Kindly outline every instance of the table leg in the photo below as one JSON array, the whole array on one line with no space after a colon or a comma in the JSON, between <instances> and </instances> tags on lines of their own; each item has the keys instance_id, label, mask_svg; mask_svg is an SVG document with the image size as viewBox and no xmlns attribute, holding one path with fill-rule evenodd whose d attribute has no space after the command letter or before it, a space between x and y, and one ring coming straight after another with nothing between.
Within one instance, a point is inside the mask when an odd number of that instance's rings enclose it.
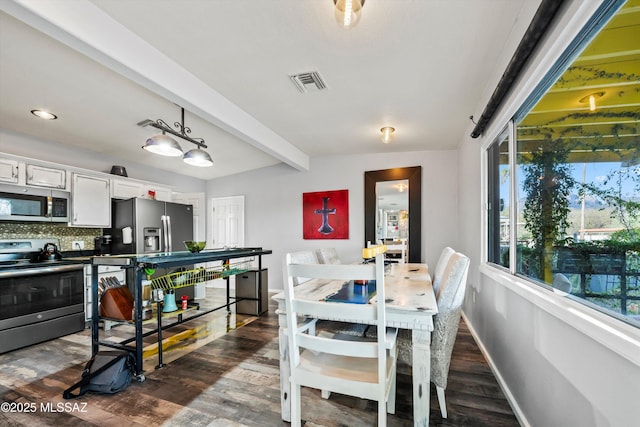
<instances>
[{"instance_id":1,"label":"table leg","mask_svg":"<svg viewBox=\"0 0 640 427\"><path fill-rule=\"evenodd\" d=\"M163 362L162 335L162 307L159 300L157 303L157 333L158 355L158 364L155 368L160 368L164 366Z\"/></svg>"},{"instance_id":2,"label":"table leg","mask_svg":"<svg viewBox=\"0 0 640 427\"><path fill-rule=\"evenodd\" d=\"M290 422L291 420L291 403L290 399L291 385L289 380L290 374L290 365L289 358L288 339L286 331L286 314L284 314L284 308L279 315L279 338L280 370L281 411L282 420Z\"/></svg>"},{"instance_id":3,"label":"table leg","mask_svg":"<svg viewBox=\"0 0 640 427\"><path fill-rule=\"evenodd\" d=\"M413 388L414 425L427 427L429 423L430 397L430 331L413 329L412 332L412 366L413 378L412 377Z\"/></svg>"},{"instance_id":4,"label":"table leg","mask_svg":"<svg viewBox=\"0 0 640 427\"><path fill-rule=\"evenodd\" d=\"M143 366L143 343L142 312L142 287L143 273L142 268L135 268L134 297L134 311L135 309L134 319L136 350L135 349L136 365L136 376L142 381L144 377L143 375L144 371Z\"/></svg>"}]
</instances>

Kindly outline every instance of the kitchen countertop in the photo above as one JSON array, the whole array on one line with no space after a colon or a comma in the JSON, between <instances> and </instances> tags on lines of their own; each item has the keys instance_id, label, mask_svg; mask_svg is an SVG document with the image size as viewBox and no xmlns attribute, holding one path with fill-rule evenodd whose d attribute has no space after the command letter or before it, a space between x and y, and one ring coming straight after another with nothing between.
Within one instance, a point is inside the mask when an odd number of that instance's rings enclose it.
<instances>
[{"instance_id":1,"label":"kitchen countertop","mask_svg":"<svg viewBox=\"0 0 640 427\"><path fill-rule=\"evenodd\" d=\"M137 264L144 264L149 267L166 266L166 267L190 264L194 264L236 258L266 255L273 252L270 250L266 250L260 247L254 247L250 248L225 248L204 250L198 253L193 253L186 251L167 252L147 254L128 254L90 257L90 263L94 265L113 265L125 267L131 267Z\"/></svg>"}]
</instances>

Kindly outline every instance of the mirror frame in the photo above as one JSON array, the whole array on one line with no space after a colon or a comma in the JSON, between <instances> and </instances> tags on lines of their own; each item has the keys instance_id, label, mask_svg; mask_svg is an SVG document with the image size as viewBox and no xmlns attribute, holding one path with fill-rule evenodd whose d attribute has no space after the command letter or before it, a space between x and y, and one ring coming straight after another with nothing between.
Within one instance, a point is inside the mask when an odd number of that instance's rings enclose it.
<instances>
[{"instance_id":1,"label":"mirror frame","mask_svg":"<svg viewBox=\"0 0 640 427\"><path fill-rule=\"evenodd\" d=\"M389 181L408 179L409 183L409 245L408 262L417 263L421 263L421 166L397 168L373 171L366 171L364 175L365 187L364 185L365 201L364 207L365 211L365 219L364 248L368 242L376 242L375 229L375 213L377 208L376 191L376 182Z\"/></svg>"}]
</instances>

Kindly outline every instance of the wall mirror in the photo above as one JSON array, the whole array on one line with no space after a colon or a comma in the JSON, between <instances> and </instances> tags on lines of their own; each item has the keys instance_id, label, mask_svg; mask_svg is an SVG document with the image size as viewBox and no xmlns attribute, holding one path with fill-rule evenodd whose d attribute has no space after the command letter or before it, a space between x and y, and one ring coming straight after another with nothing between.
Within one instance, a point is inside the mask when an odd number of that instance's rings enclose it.
<instances>
[{"instance_id":1,"label":"wall mirror","mask_svg":"<svg viewBox=\"0 0 640 427\"><path fill-rule=\"evenodd\" d=\"M365 172L365 247L368 241L374 243L384 238L385 227L398 228L396 233L387 234L387 238L401 238L400 221L403 214L405 223L401 225L407 229L401 232L406 233L408 248L408 262L421 262L421 166L397 168ZM398 213L398 217L392 218L390 222L385 222L385 199L392 198L390 189L394 189L399 193L400 185L408 185L402 191L406 196L393 197L397 206L405 197L407 202L406 213ZM384 198L379 203L378 198L379 194ZM387 218L394 213L387 213ZM397 225L393 220L397 218ZM390 206L387 210L391 210Z\"/></svg>"}]
</instances>

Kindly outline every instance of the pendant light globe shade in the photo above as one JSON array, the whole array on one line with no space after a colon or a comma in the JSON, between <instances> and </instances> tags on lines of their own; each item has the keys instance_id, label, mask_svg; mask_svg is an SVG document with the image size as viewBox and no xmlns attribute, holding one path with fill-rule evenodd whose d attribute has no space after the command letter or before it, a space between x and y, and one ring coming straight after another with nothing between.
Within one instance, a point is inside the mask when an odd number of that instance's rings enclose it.
<instances>
[{"instance_id":1,"label":"pendant light globe shade","mask_svg":"<svg viewBox=\"0 0 640 427\"><path fill-rule=\"evenodd\" d=\"M183 155L183 151L178 143L172 138L164 134L159 134L147 139L145 146L143 148L153 153L165 156L175 157Z\"/></svg>"},{"instance_id":2,"label":"pendant light globe shade","mask_svg":"<svg viewBox=\"0 0 640 427\"><path fill-rule=\"evenodd\" d=\"M334 0L335 6L335 18L339 25L345 29L351 29L357 24L360 18L364 0Z\"/></svg>"},{"instance_id":3,"label":"pendant light globe shade","mask_svg":"<svg viewBox=\"0 0 640 427\"><path fill-rule=\"evenodd\" d=\"M213 165L213 161L208 153L198 147L197 149L193 149L184 154L183 161L188 164L193 166L204 167L208 167Z\"/></svg>"}]
</instances>

